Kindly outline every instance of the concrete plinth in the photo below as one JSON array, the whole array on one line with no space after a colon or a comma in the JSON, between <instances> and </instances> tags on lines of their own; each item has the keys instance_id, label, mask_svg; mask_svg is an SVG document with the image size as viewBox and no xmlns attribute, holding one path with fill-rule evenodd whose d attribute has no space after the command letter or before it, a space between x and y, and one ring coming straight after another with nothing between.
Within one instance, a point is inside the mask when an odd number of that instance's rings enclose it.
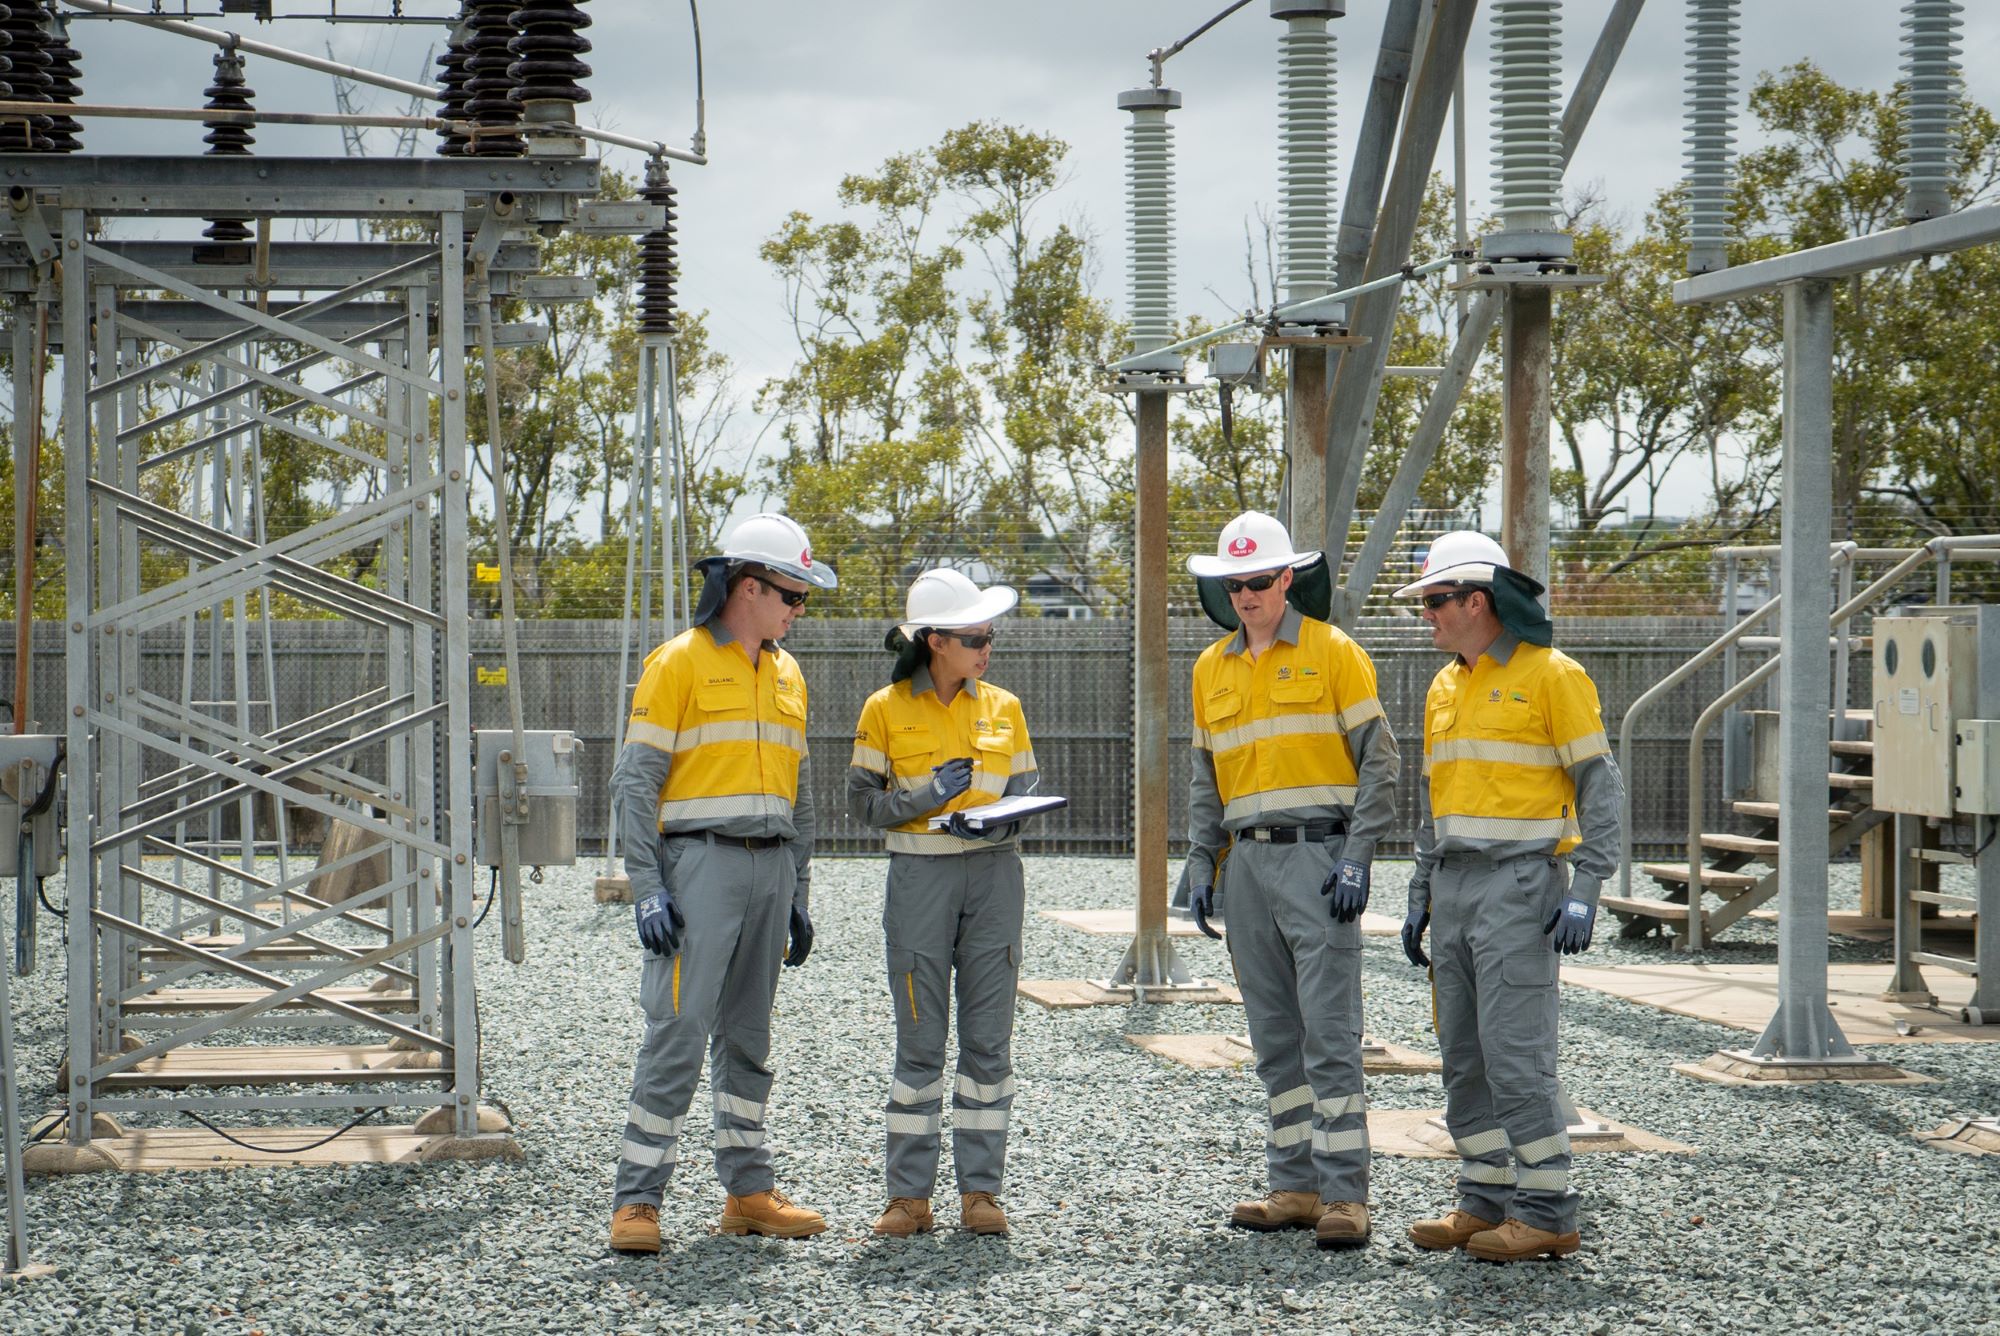
<instances>
[{"instance_id":1,"label":"concrete plinth","mask_svg":"<svg viewBox=\"0 0 2000 1336\"><path fill-rule=\"evenodd\" d=\"M1805 1060L1758 1057L1745 1050L1724 1050L1699 1063L1676 1063L1672 1070L1694 1079L1725 1085L1832 1082L1836 1083L1911 1084L1934 1083L1934 1078L1902 1070L1889 1063L1866 1058Z\"/></svg>"},{"instance_id":2,"label":"concrete plinth","mask_svg":"<svg viewBox=\"0 0 2000 1336\"><path fill-rule=\"evenodd\" d=\"M1239 1066L1255 1058L1247 1035L1185 1034L1127 1035L1126 1040L1145 1051L1200 1071ZM1364 1037L1362 1045L1363 1071L1368 1075L1427 1073L1441 1071L1440 1059L1408 1048Z\"/></svg>"},{"instance_id":3,"label":"concrete plinth","mask_svg":"<svg viewBox=\"0 0 2000 1336\"><path fill-rule=\"evenodd\" d=\"M453 1111L450 1107L440 1106L429 1111L415 1121L414 1130L417 1134L427 1136L451 1134L454 1124ZM482 1104L476 1110L478 1133L491 1134L511 1132L512 1126L510 1119L498 1109Z\"/></svg>"},{"instance_id":4,"label":"concrete plinth","mask_svg":"<svg viewBox=\"0 0 2000 1336\"><path fill-rule=\"evenodd\" d=\"M1926 1133L1916 1133L1915 1138L1919 1143L1936 1149L1974 1156L2000 1156L2000 1118L1954 1119Z\"/></svg>"}]
</instances>

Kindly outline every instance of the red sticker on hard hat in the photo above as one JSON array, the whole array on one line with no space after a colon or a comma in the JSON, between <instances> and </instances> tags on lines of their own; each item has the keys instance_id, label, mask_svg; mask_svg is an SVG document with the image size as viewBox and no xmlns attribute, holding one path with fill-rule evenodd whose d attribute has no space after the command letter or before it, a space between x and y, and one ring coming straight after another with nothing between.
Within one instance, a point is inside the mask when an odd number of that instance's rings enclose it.
<instances>
[{"instance_id":1,"label":"red sticker on hard hat","mask_svg":"<svg viewBox=\"0 0 2000 1336\"><path fill-rule=\"evenodd\" d=\"M1239 558L1245 557L1255 553L1257 546L1255 540L1247 536L1239 536L1228 545L1228 551L1230 555Z\"/></svg>"},{"instance_id":2,"label":"red sticker on hard hat","mask_svg":"<svg viewBox=\"0 0 2000 1336\"><path fill-rule=\"evenodd\" d=\"M812 563L809 550L801 552L800 560L800 564L805 567L810 567Z\"/></svg>"}]
</instances>

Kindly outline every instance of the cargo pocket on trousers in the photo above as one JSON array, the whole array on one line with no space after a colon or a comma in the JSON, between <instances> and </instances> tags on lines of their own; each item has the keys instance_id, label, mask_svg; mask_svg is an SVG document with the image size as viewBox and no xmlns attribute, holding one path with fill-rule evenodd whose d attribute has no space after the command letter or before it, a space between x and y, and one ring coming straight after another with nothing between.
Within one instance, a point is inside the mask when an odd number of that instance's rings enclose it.
<instances>
[{"instance_id":1,"label":"cargo pocket on trousers","mask_svg":"<svg viewBox=\"0 0 2000 1336\"><path fill-rule=\"evenodd\" d=\"M892 998L899 1014L906 1015L913 1024L921 1021L914 977L915 952L891 948L886 952L887 970Z\"/></svg>"},{"instance_id":2,"label":"cargo pocket on trousers","mask_svg":"<svg viewBox=\"0 0 2000 1336\"><path fill-rule=\"evenodd\" d=\"M1498 1008L1488 1032L1500 1050L1519 1055L1539 1055L1539 1065L1553 1069L1553 1051L1557 1022L1558 993L1557 974L1559 961L1554 951L1546 950L1504 957L1500 962L1501 987L1494 1001Z\"/></svg>"}]
</instances>

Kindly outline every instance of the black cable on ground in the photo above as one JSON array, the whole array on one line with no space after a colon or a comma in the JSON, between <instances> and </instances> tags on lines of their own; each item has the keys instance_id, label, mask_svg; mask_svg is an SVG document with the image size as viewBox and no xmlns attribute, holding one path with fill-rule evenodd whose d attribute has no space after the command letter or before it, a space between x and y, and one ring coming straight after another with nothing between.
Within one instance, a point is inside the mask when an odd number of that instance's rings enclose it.
<instances>
[{"instance_id":1,"label":"black cable on ground","mask_svg":"<svg viewBox=\"0 0 2000 1336\"><path fill-rule=\"evenodd\" d=\"M46 887L46 878L35 877L37 897L44 908L60 919L66 920L67 914L65 909L54 906L47 896Z\"/></svg>"},{"instance_id":2,"label":"black cable on ground","mask_svg":"<svg viewBox=\"0 0 2000 1336\"><path fill-rule=\"evenodd\" d=\"M302 1146L282 1148L258 1146L240 1139L191 1110L181 1109L181 1113L232 1144L242 1148L260 1153L283 1155L298 1154L326 1145L351 1131L367 1120L374 1117L384 1110L376 1108L365 1111L334 1132L321 1139Z\"/></svg>"}]
</instances>

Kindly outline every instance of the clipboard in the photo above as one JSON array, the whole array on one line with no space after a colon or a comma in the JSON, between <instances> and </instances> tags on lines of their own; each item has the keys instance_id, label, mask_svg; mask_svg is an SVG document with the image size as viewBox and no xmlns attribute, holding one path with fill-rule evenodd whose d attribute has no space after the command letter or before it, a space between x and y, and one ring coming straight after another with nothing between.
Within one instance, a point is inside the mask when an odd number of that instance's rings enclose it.
<instances>
[{"instance_id":1,"label":"clipboard","mask_svg":"<svg viewBox=\"0 0 2000 1336\"><path fill-rule=\"evenodd\" d=\"M1051 795L1019 795L976 807L930 817L929 826L930 830L942 830L953 815L962 817L967 825L976 830L1009 823L1038 813L1060 809L1069 805L1066 797Z\"/></svg>"}]
</instances>

